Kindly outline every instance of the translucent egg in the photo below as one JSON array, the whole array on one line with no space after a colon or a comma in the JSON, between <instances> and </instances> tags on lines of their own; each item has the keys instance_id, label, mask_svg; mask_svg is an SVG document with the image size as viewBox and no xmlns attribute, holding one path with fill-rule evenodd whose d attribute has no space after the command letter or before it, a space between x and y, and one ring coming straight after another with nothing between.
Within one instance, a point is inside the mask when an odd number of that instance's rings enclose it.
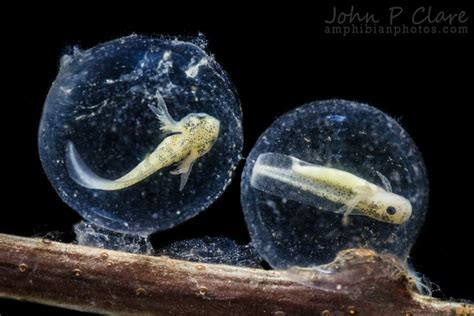
<instances>
[{"instance_id":1,"label":"translucent egg","mask_svg":"<svg viewBox=\"0 0 474 316\"><path fill-rule=\"evenodd\" d=\"M212 57L203 50L204 41L200 38L193 42L133 35L104 43L87 50L75 49L73 53L62 57L59 72L48 94L39 130L39 151L43 167L51 183L61 198L89 222L113 231L143 235L170 228L198 214L220 196L230 181L234 170L239 160L243 142L240 104L232 84L227 75Z\"/></svg>"},{"instance_id":2,"label":"translucent egg","mask_svg":"<svg viewBox=\"0 0 474 316\"><path fill-rule=\"evenodd\" d=\"M292 266L309 267L327 263L333 260L339 251L351 248L369 248L381 253L389 253L405 260L424 220L428 195L428 181L423 161L415 144L403 128L394 120L382 112L368 105L341 100L330 100L306 104L280 117L261 135L246 161L241 184L241 199L246 220L255 248L273 268L287 268Z\"/></svg>"}]
</instances>

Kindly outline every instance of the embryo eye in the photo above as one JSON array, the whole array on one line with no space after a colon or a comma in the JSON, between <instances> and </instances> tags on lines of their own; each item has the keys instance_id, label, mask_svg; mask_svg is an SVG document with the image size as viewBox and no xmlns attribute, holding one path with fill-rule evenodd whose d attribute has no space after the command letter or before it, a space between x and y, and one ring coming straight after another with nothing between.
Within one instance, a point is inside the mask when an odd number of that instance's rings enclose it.
<instances>
[{"instance_id":1,"label":"embryo eye","mask_svg":"<svg viewBox=\"0 0 474 316\"><path fill-rule=\"evenodd\" d=\"M387 214L392 215L394 215L396 212L396 208L392 206L390 206L386 208L386 210Z\"/></svg>"}]
</instances>

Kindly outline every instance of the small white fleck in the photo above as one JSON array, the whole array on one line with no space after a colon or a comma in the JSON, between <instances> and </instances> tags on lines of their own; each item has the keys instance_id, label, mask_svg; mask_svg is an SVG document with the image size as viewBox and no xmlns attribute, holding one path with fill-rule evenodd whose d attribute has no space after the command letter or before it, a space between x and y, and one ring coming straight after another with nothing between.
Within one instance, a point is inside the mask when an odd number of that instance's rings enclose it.
<instances>
[{"instance_id":1,"label":"small white fleck","mask_svg":"<svg viewBox=\"0 0 474 316\"><path fill-rule=\"evenodd\" d=\"M171 51L165 51L163 55L163 60L165 60L165 61L169 59L171 56Z\"/></svg>"},{"instance_id":2,"label":"small white fleck","mask_svg":"<svg viewBox=\"0 0 474 316\"><path fill-rule=\"evenodd\" d=\"M267 200L266 202L267 206L268 206L272 208L276 208L276 203L272 200Z\"/></svg>"},{"instance_id":3,"label":"small white fleck","mask_svg":"<svg viewBox=\"0 0 474 316\"><path fill-rule=\"evenodd\" d=\"M202 58L199 62L189 67L185 72L187 76L193 78L197 76L199 72L199 69L200 67L208 64L208 62L207 58Z\"/></svg>"},{"instance_id":4,"label":"small white fleck","mask_svg":"<svg viewBox=\"0 0 474 316\"><path fill-rule=\"evenodd\" d=\"M73 89L71 88L69 88L63 87L61 85L60 90L65 94L69 94L71 93Z\"/></svg>"}]
</instances>

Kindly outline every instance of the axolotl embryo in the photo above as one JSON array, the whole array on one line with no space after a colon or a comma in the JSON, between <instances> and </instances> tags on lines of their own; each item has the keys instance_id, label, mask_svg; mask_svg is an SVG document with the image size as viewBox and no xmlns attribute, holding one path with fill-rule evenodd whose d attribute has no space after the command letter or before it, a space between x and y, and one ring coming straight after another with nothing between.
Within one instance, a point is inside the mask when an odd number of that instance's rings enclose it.
<instances>
[{"instance_id":1,"label":"axolotl embryo","mask_svg":"<svg viewBox=\"0 0 474 316\"><path fill-rule=\"evenodd\" d=\"M293 200L308 205L316 206L317 208L343 214L343 222L346 226L348 222L348 215L363 215L384 222L392 224L401 224L407 221L412 215L412 206L409 200L400 195L393 193L390 182L381 173L377 172L382 181L383 187L377 185L346 171L313 164L300 160L294 157L276 153L264 153L259 156L253 168L251 179L251 186L259 190L279 197ZM343 206L327 209L324 205L323 200L330 201Z\"/></svg>"},{"instance_id":2,"label":"axolotl embryo","mask_svg":"<svg viewBox=\"0 0 474 316\"><path fill-rule=\"evenodd\" d=\"M162 133L170 134L158 146L130 171L124 175L114 180L105 179L95 174L85 163L71 141L67 142L66 153L66 163L70 177L81 186L92 189L109 191L120 190L135 185L159 170L174 164L178 164L176 169L169 172L174 175L181 175L180 190L184 188L195 161L210 151L218 137L221 123L216 118L205 113L191 113L178 121L174 120L169 113L165 102L158 90L156 94L157 106L148 105L160 121Z\"/></svg>"}]
</instances>

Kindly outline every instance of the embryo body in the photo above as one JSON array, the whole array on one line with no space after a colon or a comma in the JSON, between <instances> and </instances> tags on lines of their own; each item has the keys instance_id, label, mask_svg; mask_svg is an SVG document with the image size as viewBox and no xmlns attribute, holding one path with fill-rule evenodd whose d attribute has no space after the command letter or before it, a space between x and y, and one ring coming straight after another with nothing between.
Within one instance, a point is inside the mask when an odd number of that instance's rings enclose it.
<instances>
[{"instance_id":1,"label":"embryo body","mask_svg":"<svg viewBox=\"0 0 474 316\"><path fill-rule=\"evenodd\" d=\"M264 153L259 156L252 171L251 185L257 189L281 197L322 208L321 200L327 200L342 206L338 208L330 208L334 212L344 214L343 221L347 224L349 215L363 215L384 222L394 224L402 224L410 218L412 211L411 202L404 197L392 192L388 180L382 175L378 173L382 180L384 187L379 186L353 174L339 169L312 164L298 159L294 157L275 153Z\"/></svg>"},{"instance_id":2,"label":"embryo body","mask_svg":"<svg viewBox=\"0 0 474 316\"><path fill-rule=\"evenodd\" d=\"M148 105L160 121L162 132L169 134L156 148L131 170L121 177L114 180L105 179L98 176L88 168L80 156L72 142L68 142L66 150L66 161L69 174L74 181L84 187L92 189L111 191L127 188L143 180L161 169L177 163L177 168L170 173L181 176L180 191L184 188L193 165L196 160L206 154L211 149L218 137L220 128L220 124L217 119L205 113L190 113L177 122L170 115L162 96L157 92L157 107Z\"/></svg>"}]
</instances>

